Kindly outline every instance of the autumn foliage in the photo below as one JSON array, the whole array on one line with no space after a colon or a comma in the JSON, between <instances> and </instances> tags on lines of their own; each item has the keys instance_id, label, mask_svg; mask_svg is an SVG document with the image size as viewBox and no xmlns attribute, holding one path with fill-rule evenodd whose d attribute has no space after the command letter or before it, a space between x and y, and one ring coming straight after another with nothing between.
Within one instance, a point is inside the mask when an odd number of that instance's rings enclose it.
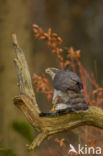
<instances>
[{"instance_id":1,"label":"autumn foliage","mask_svg":"<svg viewBox=\"0 0 103 156\"><path fill-rule=\"evenodd\" d=\"M33 27L34 36L36 39L43 40L46 42L47 46L51 49L51 53L56 55L58 61L58 65L61 70L68 70L68 72L70 68L69 68L70 66L73 72L79 73L80 76L83 84L84 89L84 93L86 100L88 103L89 104L100 106L103 102L103 88L100 88L93 74L90 74L83 65L80 60L80 50L75 50L71 47L63 47L62 44L63 40L57 34L52 32L51 28L49 28L47 32L43 32L45 31L37 25L34 24ZM33 81L37 92L41 92L41 93L45 94L48 99L51 99L53 94L53 90L50 85L49 82L44 73L40 76L39 76L36 74L33 75ZM90 128L86 127L85 129L81 128L82 133L81 137L85 140L88 145L94 145L96 144L97 136L98 135L95 135L96 130L93 129L95 128ZM63 146L65 149L64 139L59 140L59 139L54 140L58 143L59 143L60 147ZM102 133L103 132L99 131L99 135L102 136ZM84 136L84 132L85 134L85 139ZM100 138L99 139L100 141Z\"/></svg>"},{"instance_id":2,"label":"autumn foliage","mask_svg":"<svg viewBox=\"0 0 103 156\"><path fill-rule=\"evenodd\" d=\"M88 103L90 103L94 105L100 104L103 100L103 89L101 88L99 88L99 86L96 81L94 76L93 75L88 73L88 72L81 62L80 59L80 50L75 50L71 47L62 47L62 44L63 40L57 34L52 32L51 28L49 28L47 32L43 32L45 31L37 25L34 24L33 27L34 37L37 39L46 41L47 45L51 50L51 51L54 55L55 53L58 60L59 68L62 70L69 70L70 65L72 69L72 71L77 72L79 72L79 74L81 78L83 84L85 96ZM50 85L47 78L46 77L44 73L43 72L42 76L39 76L36 74L33 75L33 81L36 88L36 91L39 92L46 94L48 99L51 99L52 97L53 91L50 87ZM88 81L90 85L88 87L87 82Z\"/></svg>"}]
</instances>

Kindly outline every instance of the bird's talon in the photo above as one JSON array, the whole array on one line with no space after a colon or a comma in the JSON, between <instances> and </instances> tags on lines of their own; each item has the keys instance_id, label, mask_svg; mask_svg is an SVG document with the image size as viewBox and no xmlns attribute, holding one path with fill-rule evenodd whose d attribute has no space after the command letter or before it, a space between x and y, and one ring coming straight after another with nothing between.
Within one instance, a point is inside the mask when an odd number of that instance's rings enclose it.
<instances>
[{"instance_id":1,"label":"bird's talon","mask_svg":"<svg viewBox=\"0 0 103 156\"><path fill-rule=\"evenodd\" d=\"M55 106L55 104L54 104L51 110L55 113L56 113Z\"/></svg>"}]
</instances>

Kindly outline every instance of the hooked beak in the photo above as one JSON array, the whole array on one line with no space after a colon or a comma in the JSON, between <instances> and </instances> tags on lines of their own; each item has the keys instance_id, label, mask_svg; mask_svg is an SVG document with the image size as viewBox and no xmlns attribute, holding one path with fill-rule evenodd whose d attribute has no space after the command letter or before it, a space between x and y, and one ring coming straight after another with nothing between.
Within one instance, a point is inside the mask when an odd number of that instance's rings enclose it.
<instances>
[{"instance_id":1,"label":"hooked beak","mask_svg":"<svg viewBox=\"0 0 103 156\"><path fill-rule=\"evenodd\" d=\"M47 74L51 71L48 69L49 68L45 69L45 73L47 73Z\"/></svg>"},{"instance_id":2,"label":"hooked beak","mask_svg":"<svg viewBox=\"0 0 103 156\"><path fill-rule=\"evenodd\" d=\"M45 68L45 73L48 73L46 74L53 72L55 70L52 68L47 68L46 70Z\"/></svg>"}]
</instances>

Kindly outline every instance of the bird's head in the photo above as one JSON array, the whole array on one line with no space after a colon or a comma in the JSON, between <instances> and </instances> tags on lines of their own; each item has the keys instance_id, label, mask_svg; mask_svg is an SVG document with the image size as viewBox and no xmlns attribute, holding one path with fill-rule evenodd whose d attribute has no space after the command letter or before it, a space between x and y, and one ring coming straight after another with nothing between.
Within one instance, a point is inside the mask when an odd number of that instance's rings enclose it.
<instances>
[{"instance_id":1,"label":"bird's head","mask_svg":"<svg viewBox=\"0 0 103 156\"><path fill-rule=\"evenodd\" d=\"M52 67L50 68L45 69L45 72L50 75L53 80L55 76L58 71L61 71L57 68Z\"/></svg>"}]
</instances>

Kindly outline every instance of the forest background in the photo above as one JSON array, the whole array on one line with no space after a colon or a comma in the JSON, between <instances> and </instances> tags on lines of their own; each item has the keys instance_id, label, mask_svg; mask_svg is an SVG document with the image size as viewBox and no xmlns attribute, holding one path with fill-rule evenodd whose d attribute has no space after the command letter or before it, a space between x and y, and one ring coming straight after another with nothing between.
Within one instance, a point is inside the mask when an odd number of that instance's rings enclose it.
<instances>
[{"instance_id":1,"label":"forest background","mask_svg":"<svg viewBox=\"0 0 103 156\"><path fill-rule=\"evenodd\" d=\"M82 141L81 132L83 135L85 134L84 144L91 144L96 146L102 143L103 137L103 132L98 129L89 127L77 128L73 130L55 136L51 139L45 141L37 151L28 153L25 144L29 143L33 138L33 133L32 129L28 124L26 120L22 114L13 104L12 98L16 95L18 95L17 79L16 72L14 67L13 60L15 56L13 47L12 46L11 34L15 32L17 36L19 43L25 52L25 55L28 62L31 75L35 73L39 75L44 72L45 68L53 66L58 67L58 61L56 55L53 55L48 47L45 42L41 41L35 39L33 31L32 24L38 24L46 33L50 27L53 32L57 33L63 40L63 47L72 47L76 50L80 50L80 61L88 72L89 74L94 76L97 83L102 88L103 84L102 79L103 81L102 65L103 67L103 46L102 42L103 38L103 0L74 0L76 1L68 0L40 0L16 0L15 2L12 0L0 0L0 31L1 29L0 38L0 156L4 155L31 156L39 156L43 155L48 156L57 155L61 156L63 155L67 155L68 147L60 147L60 140L64 138L65 145L67 146L71 143L76 145ZM51 108L51 104L42 93L37 93L37 98L41 111L47 111ZM100 107L103 107L102 100L99 104ZM27 132L23 132L24 126ZM89 86L88 78L86 82Z\"/></svg>"}]
</instances>

